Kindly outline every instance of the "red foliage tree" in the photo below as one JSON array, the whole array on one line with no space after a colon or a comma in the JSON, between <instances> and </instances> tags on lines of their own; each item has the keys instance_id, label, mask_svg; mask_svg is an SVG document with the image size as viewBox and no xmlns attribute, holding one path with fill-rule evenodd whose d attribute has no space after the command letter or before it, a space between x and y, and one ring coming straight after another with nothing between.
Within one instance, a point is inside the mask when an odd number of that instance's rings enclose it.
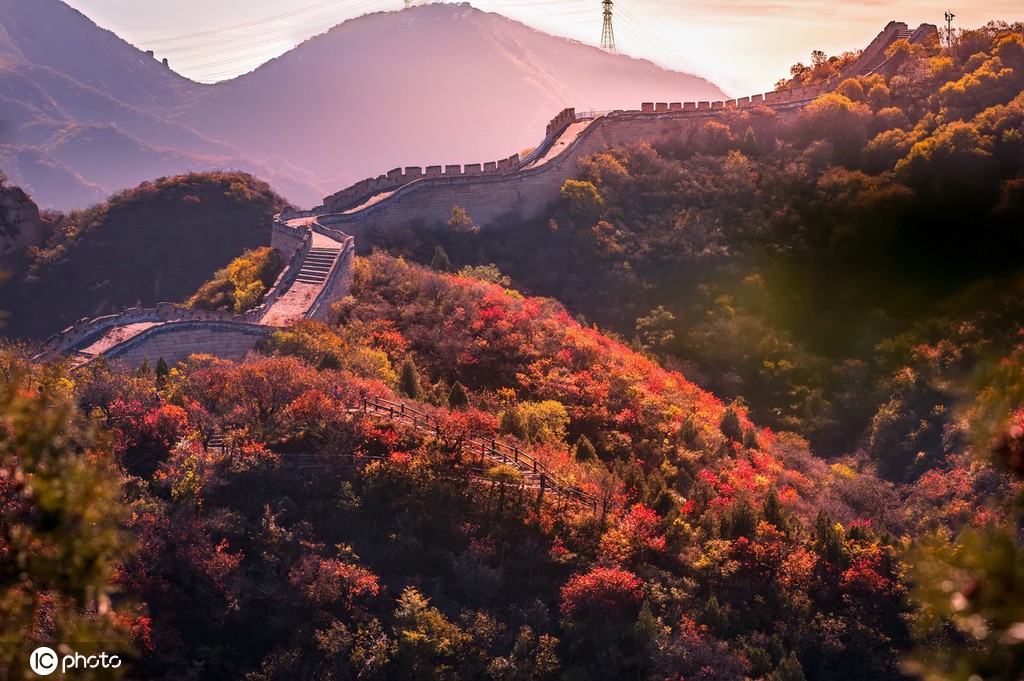
<instances>
[{"instance_id":1,"label":"red foliage tree","mask_svg":"<svg viewBox=\"0 0 1024 681\"><path fill-rule=\"evenodd\" d=\"M641 581L637 575L630 571L615 567L595 567L588 572L573 576L561 590L561 612L564 616L575 619L596 617L634 616L642 598Z\"/></svg>"}]
</instances>

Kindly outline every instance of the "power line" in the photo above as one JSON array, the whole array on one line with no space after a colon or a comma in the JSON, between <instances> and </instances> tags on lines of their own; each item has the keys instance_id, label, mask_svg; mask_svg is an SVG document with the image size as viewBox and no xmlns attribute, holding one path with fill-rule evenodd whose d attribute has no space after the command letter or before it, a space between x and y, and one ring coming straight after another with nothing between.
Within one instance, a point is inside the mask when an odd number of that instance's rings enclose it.
<instances>
[{"instance_id":1,"label":"power line","mask_svg":"<svg viewBox=\"0 0 1024 681\"><path fill-rule=\"evenodd\" d=\"M660 54L663 59L670 63L674 62L685 66L690 72L696 72L697 68L688 60L680 54L669 44L651 30L619 2L619 14L623 16L627 24L638 32L640 45Z\"/></svg>"},{"instance_id":2,"label":"power line","mask_svg":"<svg viewBox=\"0 0 1024 681\"><path fill-rule=\"evenodd\" d=\"M325 19L340 19L346 16L333 13L312 17L300 24L291 24L264 30L256 34L247 34L220 38L216 40L190 45L161 49L160 53L166 55L186 54L209 48L216 48L233 43L248 41L258 38L258 42L266 42L275 38L269 37L275 34L281 34L277 39L293 35L298 31L303 31L306 27L315 28ZM247 44L240 47L224 47L208 54L214 54L246 48Z\"/></svg>"},{"instance_id":3,"label":"power line","mask_svg":"<svg viewBox=\"0 0 1024 681\"><path fill-rule=\"evenodd\" d=\"M161 54L182 55L175 59L176 64L192 62L222 55L235 54L239 56L185 67L190 72L202 71L227 64L277 56L282 53L282 49L252 51L253 49L275 44L280 46L284 42L290 43L286 50L313 36L336 25L348 17L384 4L379 0L372 0L368 2L348 3L343 15L336 11L304 18L301 23L262 30L256 34L236 36L190 45L183 45L160 50ZM264 18L223 27L151 42L156 43L188 40L244 28L249 28L303 14L339 4L339 0L328 0L308 7ZM193 51L239 42L244 44L197 52ZM309 34L299 40L293 37L296 31ZM210 75L201 75L202 80L211 79ZM319 25L325 21L330 21L329 25Z\"/></svg>"}]
</instances>

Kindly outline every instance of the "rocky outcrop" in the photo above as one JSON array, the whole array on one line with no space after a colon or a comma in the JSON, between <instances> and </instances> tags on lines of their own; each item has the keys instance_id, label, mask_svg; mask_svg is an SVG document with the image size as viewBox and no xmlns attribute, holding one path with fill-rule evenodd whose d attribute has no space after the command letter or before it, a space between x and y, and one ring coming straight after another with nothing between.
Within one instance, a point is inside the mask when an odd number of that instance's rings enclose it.
<instances>
[{"instance_id":1,"label":"rocky outcrop","mask_svg":"<svg viewBox=\"0 0 1024 681\"><path fill-rule=\"evenodd\" d=\"M20 187L10 187L0 186L0 268L9 272L22 266L27 248L41 245L45 238L45 228L40 216L38 207Z\"/></svg>"}]
</instances>

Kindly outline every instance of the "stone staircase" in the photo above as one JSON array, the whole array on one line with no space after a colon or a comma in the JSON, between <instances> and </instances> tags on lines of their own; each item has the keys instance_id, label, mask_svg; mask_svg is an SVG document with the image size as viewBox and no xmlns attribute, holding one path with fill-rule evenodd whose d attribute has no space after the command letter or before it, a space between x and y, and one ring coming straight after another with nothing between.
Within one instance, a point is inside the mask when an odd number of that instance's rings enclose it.
<instances>
[{"instance_id":1,"label":"stone staircase","mask_svg":"<svg viewBox=\"0 0 1024 681\"><path fill-rule=\"evenodd\" d=\"M308 284L318 285L324 282L341 252L340 248L315 247L310 249L296 277L295 281Z\"/></svg>"},{"instance_id":2,"label":"stone staircase","mask_svg":"<svg viewBox=\"0 0 1024 681\"><path fill-rule=\"evenodd\" d=\"M864 67L864 74L869 75L873 73L887 61L886 55L887 49L884 49L874 56ZM909 29L902 29L898 31L890 44L899 40L907 40L914 32Z\"/></svg>"}]
</instances>

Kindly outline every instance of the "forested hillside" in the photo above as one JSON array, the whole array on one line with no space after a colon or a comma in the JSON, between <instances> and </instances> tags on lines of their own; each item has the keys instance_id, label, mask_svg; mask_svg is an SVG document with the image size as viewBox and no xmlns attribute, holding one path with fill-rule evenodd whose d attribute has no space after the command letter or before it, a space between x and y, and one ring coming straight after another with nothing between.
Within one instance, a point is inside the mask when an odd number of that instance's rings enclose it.
<instances>
[{"instance_id":1,"label":"forested hillside","mask_svg":"<svg viewBox=\"0 0 1024 681\"><path fill-rule=\"evenodd\" d=\"M578 323L552 300L530 298L480 279L441 275L380 254L359 262L352 297L338 308L338 327L311 322L277 333L261 357L240 365L199 355L175 370L96 364L69 376L56 367L29 367L8 350L4 437L34 443L13 459L5 457L5 560L29 560L35 584L4 583L5 631L28 630L41 637L96 636L123 641L139 675L148 678L398 678L582 678L832 679L896 678L901 652L912 648L908 622L921 621L926 642L937 633L908 598L901 538L970 524L996 528L1005 512L986 503L989 492L1011 497L1020 482L983 460L899 489L865 471L817 460L799 438L755 427L742 407L724 404L674 372ZM469 437L515 444L597 500L593 508L565 502L531 485L513 467L481 462L462 445ZM398 400L429 414L429 431L350 411L374 396ZM105 616L78 609L73 603L90 592L110 594ZM71 573L59 578L48 572L64 551L74 551ZM84 517L102 517L94 532L66 542ZM35 514L62 508L52 523L39 524ZM28 429L39 418L53 424L30 437ZM78 493L95 485L107 490L103 495ZM110 435L98 441L89 434L94 427ZM53 441L59 429L74 439ZM222 437L227 448L207 446Z\"/></svg>"},{"instance_id":2,"label":"forested hillside","mask_svg":"<svg viewBox=\"0 0 1024 681\"><path fill-rule=\"evenodd\" d=\"M39 247L28 249L26 270L0 288L0 308L8 313L3 332L9 336L42 339L84 317L115 313L132 306L152 306L159 302L181 302L244 249L268 245L271 218L286 205L265 183L243 173L202 173L160 179L117 194L108 201L79 212L42 214L51 237Z\"/></svg>"},{"instance_id":3,"label":"forested hillside","mask_svg":"<svg viewBox=\"0 0 1024 681\"><path fill-rule=\"evenodd\" d=\"M789 119L762 108L707 123L697 135L616 149L586 159L579 177L564 184L561 204L548 217L512 230L385 235L394 250L431 263L439 245L452 268L493 263L520 288L557 298L572 311L656 355L724 399L743 399L757 422L807 436L818 454L839 455L863 452L891 480L909 480L935 465L951 448L952 407L963 399L977 367L1007 352L1019 339L1024 209L1024 46L1020 26L993 25L961 35L956 51L897 42L890 51L900 65L890 74L848 80Z\"/></svg>"},{"instance_id":4,"label":"forested hillside","mask_svg":"<svg viewBox=\"0 0 1024 681\"><path fill-rule=\"evenodd\" d=\"M785 681L936 679L1017 681L1024 676L1024 322L1020 227L1024 217L1024 37L1021 26L993 25L960 35L956 47L894 45L892 72L849 81L789 119L758 108L707 124L693 136L615 149L588 159L546 219L505 231L477 230L454 209L450 229L368 235L390 250L355 260L351 295L335 305L329 324L309 321L278 330L241 363L198 354L174 368L161 360L130 367L99 359L72 371L58 359L40 363L9 342L0 351L0 640L25 643L0 646L0 677L27 678L26 654L44 642L98 642L127 659L126 679L687 679ZM247 237L283 202L251 177L220 174L157 180L88 213L49 218L57 235L34 255L28 278L70 282L46 301L85 300L98 270L77 267L76 256L139 263L128 282L150 282L175 252L195 276L173 279L195 306L235 310L280 267L272 250L243 253ZM216 232L235 247L215 264L196 244ZM824 76L824 67L793 70L802 81ZM182 231L145 229L169 219Z\"/></svg>"}]
</instances>

